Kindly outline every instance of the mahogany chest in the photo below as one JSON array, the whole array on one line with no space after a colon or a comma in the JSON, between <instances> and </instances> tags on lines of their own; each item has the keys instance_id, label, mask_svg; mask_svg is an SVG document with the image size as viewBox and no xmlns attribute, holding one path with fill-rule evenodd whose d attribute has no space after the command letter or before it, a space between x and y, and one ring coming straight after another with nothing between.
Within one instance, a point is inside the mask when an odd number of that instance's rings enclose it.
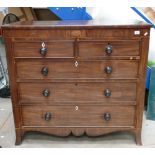
<instances>
[{"instance_id":1,"label":"mahogany chest","mask_svg":"<svg viewBox=\"0 0 155 155\"><path fill-rule=\"evenodd\" d=\"M3 26L2 28L5 41L10 82L14 118L16 134L16 144L20 144L25 132L32 131L37 131L51 134L59 136L67 136L71 134L78 136L85 134L89 136L97 136L113 132L123 131L127 131L131 132L135 135L136 143L141 145L141 136L142 120L145 91L145 81L146 67L149 43L150 25L138 22L137 23L113 24L106 23L103 21L95 21L53 21L49 22L43 21L39 21L19 22Z\"/></svg>"}]
</instances>

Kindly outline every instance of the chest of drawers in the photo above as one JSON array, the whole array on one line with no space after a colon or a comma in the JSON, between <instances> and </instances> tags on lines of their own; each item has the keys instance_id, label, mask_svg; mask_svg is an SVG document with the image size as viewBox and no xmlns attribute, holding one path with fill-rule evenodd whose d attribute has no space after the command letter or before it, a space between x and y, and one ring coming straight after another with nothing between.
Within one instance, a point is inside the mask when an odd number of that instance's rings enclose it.
<instances>
[{"instance_id":1,"label":"chest of drawers","mask_svg":"<svg viewBox=\"0 0 155 155\"><path fill-rule=\"evenodd\" d=\"M69 21L37 22L20 22L3 26L3 34L5 41L12 99L14 117L16 133L16 144L20 144L24 133L31 131L43 132L59 136L67 136L71 134L78 136L85 134L89 136L97 136L113 132L128 131L135 134L137 144L141 144L141 134L142 120L145 90L145 72L148 52L150 25L142 23L128 23L123 25L117 24L111 25L107 23L96 21Z\"/></svg>"}]
</instances>

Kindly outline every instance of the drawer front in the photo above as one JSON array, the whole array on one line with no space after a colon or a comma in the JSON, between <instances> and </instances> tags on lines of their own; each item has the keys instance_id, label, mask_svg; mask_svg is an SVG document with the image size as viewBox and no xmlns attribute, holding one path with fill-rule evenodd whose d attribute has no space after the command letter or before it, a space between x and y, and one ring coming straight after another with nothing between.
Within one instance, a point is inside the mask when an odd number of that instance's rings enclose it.
<instances>
[{"instance_id":1,"label":"drawer front","mask_svg":"<svg viewBox=\"0 0 155 155\"><path fill-rule=\"evenodd\" d=\"M78 101L101 102L105 102L110 104L111 101L135 101L136 99L136 83L126 83L120 82L122 83L116 82L118 83L110 82L112 83L108 82L103 83L95 82L94 83L86 82L78 83L70 82L66 83L59 82L55 83L19 83L20 100L25 103L33 101L41 102L45 102L49 104L55 104L52 102L62 102L69 101L74 103L74 101Z\"/></svg>"},{"instance_id":2,"label":"drawer front","mask_svg":"<svg viewBox=\"0 0 155 155\"><path fill-rule=\"evenodd\" d=\"M111 127L132 126L134 126L135 106L121 106L123 107L115 106L64 106L51 106L39 107L25 106L23 107L22 108L22 125L25 126L77 126L92 126Z\"/></svg>"},{"instance_id":3,"label":"drawer front","mask_svg":"<svg viewBox=\"0 0 155 155\"><path fill-rule=\"evenodd\" d=\"M132 29L123 28L117 29L119 28L92 28L94 29L87 27L88 28L78 29L76 26L76 29L70 28L72 29L39 29L41 30L34 29L32 30L30 29L26 31L21 29L15 30L16 29L5 30L3 31L3 35L6 37L11 37L16 39L21 38L25 38L29 39L33 38L38 39L43 39L64 40L76 38L85 39L107 39L141 39L140 37L143 35L142 30L143 29L139 29L135 28L136 29L130 28ZM136 34L135 36L135 31L136 31L138 30L140 34ZM84 21L82 22L86 22L88 21Z\"/></svg>"},{"instance_id":4,"label":"drawer front","mask_svg":"<svg viewBox=\"0 0 155 155\"><path fill-rule=\"evenodd\" d=\"M17 68L17 77L23 79L38 79L59 78L61 79L66 78L136 78L138 77L137 73L138 69L138 61L132 60L116 60L110 61L112 60L98 61L81 61L61 60L56 60L58 61L50 60L27 60L21 59L16 62Z\"/></svg>"},{"instance_id":5,"label":"drawer front","mask_svg":"<svg viewBox=\"0 0 155 155\"><path fill-rule=\"evenodd\" d=\"M79 57L87 57L85 58L93 57L91 58L100 57L98 58L102 57L109 56L107 57L114 56L138 56L139 54L139 42L137 41L128 41L110 42L103 42L91 41L89 42L80 42L79 45Z\"/></svg>"},{"instance_id":6,"label":"drawer front","mask_svg":"<svg viewBox=\"0 0 155 155\"><path fill-rule=\"evenodd\" d=\"M14 45L14 53L15 57L73 57L73 42L71 41L53 41L49 42L15 42Z\"/></svg>"}]
</instances>

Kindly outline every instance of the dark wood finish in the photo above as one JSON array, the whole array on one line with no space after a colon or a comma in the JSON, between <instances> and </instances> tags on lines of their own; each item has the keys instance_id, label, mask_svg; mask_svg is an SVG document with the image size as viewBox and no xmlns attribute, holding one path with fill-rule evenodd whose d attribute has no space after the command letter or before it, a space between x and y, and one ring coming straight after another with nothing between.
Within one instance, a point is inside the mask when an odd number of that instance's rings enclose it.
<instances>
[{"instance_id":1,"label":"dark wood finish","mask_svg":"<svg viewBox=\"0 0 155 155\"><path fill-rule=\"evenodd\" d=\"M101 40L101 39L106 41L107 40L116 40L113 38L116 38L118 40L127 40L131 39L136 40L140 40L140 36L142 35L134 35L134 31L138 30L133 28L127 29L117 29L119 28L114 29L108 28L110 29L104 28L106 29L101 28L97 29L89 29L89 27L86 29L80 27L78 33L75 29L73 30L70 28L74 28L72 27L64 29L60 27L59 29L53 28L51 28L50 32L45 26L43 30L42 28L44 27L39 27L33 30L33 28L30 28L25 31L26 28L16 29L16 27L13 29L15 30L9 29L7 31L3 31L3 33L6 37L10 37L17 38L14 40L21 40L22 42L21 38L24 39L23 36L25 36L25 41L33 38L34 41L34 39L45 40L61 40L68 39L66 40L74 39L78 38L82 40Z\"/></svg>"},{"instance_id":2,"label":"dark wood finish","mask_svg":"<svg viewBox=\"0 0 155 155\"><path fill-rule=\"evenodd\" d=\"M137 41L109 41L105 42L93 41L87 41L83 42L80 42L79 45L79 57L92 58L104 57L117 56L138 56L139 54L139 42ZM112 48L112 52L113 53L109 54L106 52L106 48L109 44Z\"/></svg>"},{"instance_id":3,"label":"dark wood finish","mask_svg":"<svg viewBox=\"0 0 155 155\"><path fill-rule=\"evenodd\" d=\"M78 44L77 44L79 51L79 53L77 53L79 57L90 58L106 57L115 56L139 56L139 41L132 41L128 40L130 41L111 41L107 42L99 41L78 41ZM46 58L51 57L57 58L62 57L73 57L73 44L74 42L70 40L66 41L48 41L44 42L47 49L47 51ZM16 42L14 43L15 57L30 57L30 58L34 57L34 58L38 57L42 57L40 54L39 50L40 50L42 46L41 46L43 42L39 41L41 42ZM106 47L107 45L111 45L112 47L112 52L109 56L106 52ZM61 45L61 46L58 45L62 44Z\"/></svg>"},{"instance_id":4,"label":"dark wood finish","mask_svg":"<svg viewBox=\"0 0 155 155\"><path fill-rule=\"evenodd\" d=\"M45 107L47 106L41 107L36 107L24 106L22 109L22 117L23 115L22 122L22 126L49 126L47 127L53 126L57 126L61 127L68 126L74 126L85 127L89 126L98 127L121 127L123 126L132 127L135 125L134 122L135 110L134 106L115 106L115 109L110 106L99 106L95 105L89 106L82 106L84 105L78 106L74 105L72 106L57 106ZM104 115L104 114L108 112L111 116L111 120L105 120ZM46 112L51 113L51 119L47 120L45 120L45 116Z\"/></svg>"},{"instance_id":5,"label":"dark wood finish","mask_svg":"<svg viewBox=\"0 0 155 155\"><path fill-rule=\"evenodd\" d=\"M141 144L141 136L142 118L144 102L145 82L146 67L149 41L150 25L138 22L121 24L117 23L109 23L102 21L56 21L50 22L28 21L9 24L2 27L6 45L7 57L11 90L14 118L16 130L16 144L20 144L25 133L29 131L37 131L65 137L71 134L78 136L85 134L92 136L97 136L113 132L125 131L132 132L135 136L137 144Z\"/></svg>"},{"instance_id":6,"label":"dark wood finish","mask_svg":"<svg viewBox=\"0 0 155 155\"><path fill-rule=\"evenodd\" d=\"M31 57L29 58L36 57L41 57L39 58L48 57L73 57L73 41L53 41L49 42L15 42L14 45L15 57ZM45 47L47 50L47 52L45 56L43 56L40 54L40 50L42 47L42 43L45 43Z\"/></svg>"},{"instance_id":7,"label":"dark wood finish","mask_svg":"<svg viewBox=\"0 0 155 155\"><path fill-rule=\"evenodd\" d=\"M136 101L136 83L115 83L111 82L99 83L101 82L95 83L73 83L69 82L71 83L20 83L18 89L21 102L27 102L31 101L46 102L50 104L54 102L64 102L68 101L72 102L81 101L87 102L86 101L90 102L90 101L94 102L98 102L123 101ZM108 97L105 96L104 92L107 88L111 93L112 94ZM42 94L45 89L46 89L50 92L49 96L46 96L46 97Z\"/></svg>"},{"instance_id":8,"label":"dark wood finish","mask_svg":"<svg viewBox=\"0 0 155 155\"><path fill-rule=\"evenodd\" d=\"M23 79L37 79L64 78L137 78L138 76L138 60L112 60L98 60L92 61L94 60L83 61L71 59L69 60L53 60L49 59L39 60L38 59L34 61L34 59L29 60L25 59L18 59L16 64L17 68L17 77ZM41 72L44 66L48 68L48 72L47 76L44 76ZM108 66L112 67L112 72L111 74L107 74L105 70ZM76 65L76 60L78 64Z\"/></svg>"}]
</instances>

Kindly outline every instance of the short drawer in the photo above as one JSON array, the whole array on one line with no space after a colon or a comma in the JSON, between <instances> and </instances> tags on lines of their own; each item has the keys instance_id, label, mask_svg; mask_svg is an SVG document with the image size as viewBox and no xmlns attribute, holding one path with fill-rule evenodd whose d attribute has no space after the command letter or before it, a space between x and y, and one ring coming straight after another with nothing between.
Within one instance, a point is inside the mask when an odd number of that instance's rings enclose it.
<instances>
[{"instance_id":1,"label":"short drawer","mask_svg":"<svg viewBox=\"0 0 155 155\"><path fill-rule=\"evenodd\" d=\"M76 101L83 102L81 101L90 102L105 102L110 104L111 101L136 101L136 83L126 82L128 83L118 82L101 82L103 83L97 82L78 82L80 83L68 82L65 83L61 82L57 82L53 83L19 83L18 89L20 94L19 93L20 101L23 103L28 103L28 101L31 105L31 102L44 102L50 104L56 104L53 102L64 102L69 101L73 103Z\"/></svg>"},{"instance_id":2,"label":"short drawer","mask_svg":"<svg viewBox=\"0 0 155 155\"><path fill-rule=\"evenodd\" d=\"M94 41L84 42L84 41L79 43L79 57L90 58L95 58L99 57L99 58L103 57L120 56L136 56L140 55L139 52L140 51L139 49L140 45L138 44L141 42L137 41L114 41L104 42Z\"/></svg>"},{"instance_id":3,"label":"short drawer","mask_svg":"<svg viewBox=\"0 0 155 155\"><path fill-rule=\"evenodd\" d=\"M73 57L74 54L73 49L73 42L71 41L48 41L44 42L15 42L14 45L14 53L15 57Z\"/></svg>"},{"instance_id":4,"label":"short drawer","mask_svg":"<svg viewBox=\"0 0 155 155\"><path fill-rule=\"evenodd\" d=\"M136 124L134 124L135 112L135 107L133 106L120 106L122 107L116 106L80 106L77 105L73 106L46 106L42 107L30 106L23 106L22 109L22 126L40 126L44 127L49 126L50 127L57 126L59 127L64 126L79 126L85 127L83 126L106 127L119 127L123 126L132 127Z\"/></svg>"},{"instance_id":5,"label":"short drawer","mask_svg":"<svg viewBox=\"0 0 155 155\"><path fill-rule=\"evenodd\" d=\"M118 60L92 61L84 61L64 60L55 60L57 61L51 60L30 60L21 59L16 62L17 68L17 77L23 79L44 79L57 78L61 79L70 78L137 78L138 76L138 62L140 61L134 60Z\"/></svg>"}]
</instances>

